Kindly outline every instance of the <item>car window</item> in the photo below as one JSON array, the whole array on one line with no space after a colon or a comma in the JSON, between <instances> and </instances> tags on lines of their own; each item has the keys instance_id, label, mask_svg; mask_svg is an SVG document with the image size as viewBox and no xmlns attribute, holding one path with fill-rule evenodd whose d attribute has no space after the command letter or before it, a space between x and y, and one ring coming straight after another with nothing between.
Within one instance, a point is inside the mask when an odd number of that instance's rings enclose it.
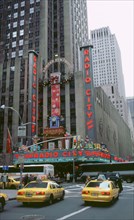
<instances>
[{"instance_id":1,"label":"car window","mask_svg":"<svg viewBox=\"0 0 134 220\"><path fill-rule=\"evenodd\" d=\"M116 188L116 186L113 181L112 183L111 181L112 189Z\"/></svg>"},{"instance_id":2,"label":"car window","mask_svg":"<svg viewBox=\"0 0 134 220\"><path fill-rule=\"evenodd\" d=\"M55 188L59 188L61 187L57 184L55 184Z\"/></svg>"},{"instance_id":3,"label":"car window","mask_svg":"<svg viewBox=\"0 0 134 220\"><path fill-rule=\"evenodd\" d=\"M95 187L107 189L110 188L110 184L107 182L89 182L87 186L88 187Z\"/></svg>"},{"instance_id":4,"label":"car window","mask_svg":"<svg viewBox=\"0 0 134 220\"><path fill-rule=\"evenodd\" d=\"M53 189L55 189L56 188L55 184L52 184Z\"/></svg>"},{"instance_id":5,"label":"car window","mask_svg":"<svg viewBox=\"0 0 134 220\"><path fill-rule=\"evenodd\" d=\"M25 188L47 188L48 183L46 182L32 182L28 184Z\"/></svg>"},{"instance_id":6,"label":"car window","mask_svg":"<svg viewBox=\"0 0 134 220\"><path fill-rule=\"evenodd\" d=\"M20 181L20 178L16 178L13 180L17 181Z\"/></svg>"}]
</instances>

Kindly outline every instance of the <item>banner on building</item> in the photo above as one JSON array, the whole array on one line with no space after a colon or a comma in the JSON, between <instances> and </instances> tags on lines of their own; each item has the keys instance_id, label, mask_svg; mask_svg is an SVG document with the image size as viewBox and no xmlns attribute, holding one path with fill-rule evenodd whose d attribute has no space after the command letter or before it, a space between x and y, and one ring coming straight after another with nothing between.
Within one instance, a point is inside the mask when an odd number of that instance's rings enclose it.
<instances>
[{"instance_id":1,"label":"banner on building","mask_svg":"<svg viewBox=\"0 0 134 220\"><path fill-rule=\"evenodd\" d=\"M7 138L6 147L6 151L7 153L11 153L12 151L12 140L11 135L8 127L7 132Z\"/></svg>"}]
</instances>

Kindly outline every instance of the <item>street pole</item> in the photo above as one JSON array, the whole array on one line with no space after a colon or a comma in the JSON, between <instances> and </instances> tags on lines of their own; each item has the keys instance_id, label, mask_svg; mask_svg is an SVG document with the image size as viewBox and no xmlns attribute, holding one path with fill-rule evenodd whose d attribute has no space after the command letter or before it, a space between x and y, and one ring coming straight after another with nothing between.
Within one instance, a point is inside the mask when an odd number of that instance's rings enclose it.
<instances>
[{"instance_id":1,"label":"street pole","mask_svg":"<svg viewBox=\"0 0 134 220\"><path fill-rule=\"evenodd\" d=\"M19 188L22 188L22 183L23 175L24 161L24 156L23 151L21 155L20 155L18 159L18 163L20 164L20 184Z\"/></svg>"},{"instance_id":2,"label":"street pole","mask_svg":"<svg viewBox=\"0 0 134 220\"><path fill-rule=\"evenodd\" d=\"M24 164L22 162L20 165L20 188L22 188L22 180L23 168Z\"/></svg>"},{"instance_id":3,"label":"street pole","mask_svg":"<svg viewBox=\"0 0 134 220\"><path fill-rule=\"evenodd\" d=\"M75 157L73 155L73 183L75 183Z\"/></svg>"}]
</instances>

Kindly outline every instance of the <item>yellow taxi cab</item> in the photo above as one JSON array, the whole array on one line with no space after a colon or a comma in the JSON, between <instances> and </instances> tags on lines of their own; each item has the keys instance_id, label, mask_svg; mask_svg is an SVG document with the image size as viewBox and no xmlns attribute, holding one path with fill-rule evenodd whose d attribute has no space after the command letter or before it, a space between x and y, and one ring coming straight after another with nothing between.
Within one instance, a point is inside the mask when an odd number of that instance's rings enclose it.
<instances>
[{"instance_id":1,"label":"yellow taxi cab","mask_svg":"<svg viewBox=\"0 0 134 220\"><path fill-rule=\"evenodd\" d=\"M118 199L119 195L119 189L114 183L114 182L107 180L101 180L95 179L97 180L92 180L86 184L82 191L82 199L87 205L90 202L103 202L108 203L112 202L116 199Z\"/></svg>"},{"instance_id":2,"label":"yellow taxi cab","mask_svg":"<svg viewBox=\"0 0 134 220\"><path fill-rule=\"evenodd\" d=\"M6 183L5 182L5 187L3 182L0 182L0 188L5 189L3 188L10 189L19 189L20 183L20 179L18 178L8 177L8 179Z\"/></svg>"},{"instance_id":3,"label":"yellow taxi cab","mask_svg":"<svg viewBox=\"0 0 134 220\"><path fill-rule=\"evenodd\" d=\"M35 180L37 181L32 181L26 185L23 189L18 190L16 199L17 199L18 202L22 202L25 206L28 203L40 203L49 202L49 204L52 204L54 200L58 199L63 200L64 198L65 193L64 188L55 182L54 181L46 180Z\"/></svg>"},{"instance_id":4,"label":"yellow taxi cab","mask_svg":"<svg viewBox=\"0 0 134 220\"><path fill-rule=\"evenodd\" d=\"M6 201L8 200L8 196L4 193L0 193L0 211L1 213L4 209L5 204L6 206Z\"/></svg>"}]
</instances>

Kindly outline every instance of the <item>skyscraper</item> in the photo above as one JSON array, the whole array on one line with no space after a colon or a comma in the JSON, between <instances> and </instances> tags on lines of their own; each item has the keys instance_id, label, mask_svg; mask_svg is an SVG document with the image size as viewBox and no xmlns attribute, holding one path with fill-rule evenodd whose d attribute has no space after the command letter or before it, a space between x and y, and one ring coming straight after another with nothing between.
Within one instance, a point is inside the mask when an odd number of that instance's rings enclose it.
<instances>
[{"instance_id":1,"label":"skyscraper","mask_svg":"<svg viewBox=\"0 0 134 220\"><path fill-rule=\"evenodd\" d=\"M96 86L111 85L115 85L118 87L119 95L125 97L125 91L123 75L122 66L121 55L120 50L115 34L111 34L109 27L105 27L100 29L92 30L91 33L91 43L94 47L93 52L93 63L94 81L94 85Z\"/></svg>"},{"instance_id":2,"label":"skyscraper","mask_svg":"<svg viewBox=\"0 0 134 220\"><path fill-rule=\"evenodd\" d=\"M123 118L126 123L128 123L128 116L126 103L125 96L125 91L123 74L122 67L121 55L120 50L115 34L112 34L108 26L94 30L92 30L90 35L91 41L92 46L93 44L93 53L92 57L93 61L93 70L94 86L97 87L101 86L115 107Z\"/></svg>"},{"instance_id":3,"label":"skyscraper","mask_svg":"<svg viewBox=\"0 0 134 220\"><path fill-rule=\"evenodd\" d=\"M8 126L12 135L13 141L16 144L18 140L18 125L27 124L28 130L31 122L28 113L31 108L32 103L29 95L30 87L32 85L35 91L35 84L31 84L30 83L31 72L30 71L29 60L33 51L34 55L33 57L34 61L33 66L37 66L33 73L37 75L37 82L46 79L43 72L43 68L50 61L57 58L65 58L65 62L55 62L47 68L48 75L53 72L61 72L62 76L66 81L66 76L69 71L68 68L68 62L71 67L73 73L79 70L79 47L88 43L88 36L86 0L28 0L0 0L0 6L0 56L0 106L5 106L0 111L0 119L1 121L0 136L4 138L0 138L0 146L5 146L7 137L6 132ZM75 107L73 103L74 99L74 80L69 84L65 84L64 88L61 88L61 116L63 112L65 128L70 132L76 132L76 126L75 122L76 116ZM36 125L36 132L40 128L47 126L48 115L50 115L50 89L45 87L44 90L43 103L46 98L46 102L41 110L36 109L36 114L43 112L43 122L38 123L38 119L35 121ZM37 88L37 94L41 87ZM33 124L33 131L35 127Z\"/></svg>"},{"instance_id":4,"label":"skyscraper","mask_svg":"<svg viewBox=\"0 0 134 220\"><path fill-rule=\"evenodd\" d=\"M134 97L128 97L127 100L127 104L130 111L131 116L132 120L133 127L134 129Z\"/></svg>"}]
</instances>

